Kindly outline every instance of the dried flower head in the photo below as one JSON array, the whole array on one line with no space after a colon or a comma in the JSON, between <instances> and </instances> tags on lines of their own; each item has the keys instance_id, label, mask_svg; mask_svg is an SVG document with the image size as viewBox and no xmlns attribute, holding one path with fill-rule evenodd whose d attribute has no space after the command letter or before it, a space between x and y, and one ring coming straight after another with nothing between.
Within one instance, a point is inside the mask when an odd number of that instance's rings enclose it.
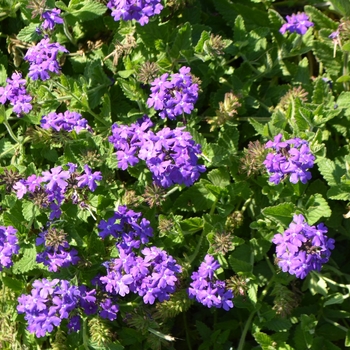
<instances>
[{"instance_id":1,"label":"dried flower head","mask_svg":"<svg viewBox=\"0 0 350 350\"><path fill-rule=\"evenodd\" d=\"M88 322L88 326L90 331L91 341L101 346L112 341L112 332L111 332L107 323L105 320L99 317L92 317Z\"/></svg>"},{"instance_id":2,"label":"dried flower head","mask_svg":"<svg viewBox=\"0 0 350 350\"><path fill-rule=\"evenodd\" d=\"M55 251L57 250L59 246L63 246L66 242L67 243L66 239L67 233L64 232L64 230L53 227L50 227L45 235L45 245L48 247L53 247Z\"/></svg>"},{"instance_id":3,"label":"dried flower head","mask_svg":"<svg viewBox=\"0 0 350 350\"><path fill-rule=\"evenodd\" d=\"M241 296L244 298L245 298L247 291L248 288L247 283L245 278L241 276L235 275L236 276L231 276L230 279L226 280L226 284L228 289L232 290L233 294L236 296L240 295Z\"/></svg>"},{"instance_id":4,"label":"dried flower head","mask_svg":"<svg viewBox=\"0 0 350 350\"><path fill-rule=\"evenodd\" d=\"M155 206L159 207L162 205L166 198L164 196L166 193L165 189L155 184L146 187L145 190L143 197L147 204L152 208Z\"/></svg>"},{"instance_id":5,"label":"dried flower head","mask_svg":"<svg viewBox=\"0 0 350 350\"><path fill-rule=\"evenodd\" d=\"M214 131L215 129L224 125L229 121L231 121L238 112L237 110L241 105L239 102L239 97L232 92L225 93L224 101L219 103L219 110L216 110L216 116L207 118L207 122L211 125L210 131Z\"/></svg>"},{"instance_id":6,"label":"dried flower head","mask_svg":"<svg viewBox=\"0 0 350 350\"><path fill-rule=\"evenodd\" d=\"M248 148L243 150L243 156L240 160L240 172L247 174L248 177L258 174L265 170L263 162L265 160L267 153L266 147L257 140L253 142L249 141Z\"/></svg>"},{"instance_id":7,"label":"dried flower head","mask_svg":"<svg viewBox=\"0 0 350 350\"><path fill-rule=\"evenodd\" d=\"M4 169L3 172L4 173L0 175L0 185L4 185L6 186L6 190L7 192L11 192L14 184L19 181L22 177L18 172L10 169Z\"/></svg>"},{"instance_id":8,"label":"dried flower head","mask_svg":"<svg viewBox=\"0 0 350 350\"><path fill-rule=\"evenodd\" d=\"M296 87L294 87L285 94L281 99L279 103L276 107L276 109L279 109L283 111L286 111L291 103L297 98L301 100L299 101L305 102L307 101L307 97L308 93L300 86Z\"/></svg>"},{"instance_id":9,"label":"dried flower head","mask_svg":"<svg viewBox=\"0 0 350 350\"><path fill-rule=\"evenodd\" d=\"M297 291L293 292L285 286L281 284L277 283L271 293L271 295L275 296L273 303L274 303L273 310L275 310L277 314L284 318L290 315L293 309L297 307L300 301L300 295L298 295Z\"/></svg>"},{"instance_id":10,"label":"dried flower head","mask_svg":"<svg viewBox=\"0 0 350 350\"><path fill-rule=\"evenodd\" d=\"M215 55L223 55L224 53L225 43L220 35L215 35L212 33L208 42L208 45L207 45L210 52Z\"/></svg>"},{"instance_id":11,"label":"dried flower head","mask_svg":"<svg viewBox=\"0 0 350 350\"><path fill-rule=\"evenodd\" d=\"M212 248L213 248L215 253L224 255L228 252L232 250L234 250L234 246L232 242L233 237L231 233L232 232L227 232L223 231L225 232L217 232L214 236L214 240L212 244Z\"/></svg>"},{"instance_id":12,"label":"dried flower head","mask_svg":"<svg viewBox=\"0 0 350 350\"><path fill-rule=\"evenodd\" d=\"M137 77L139 81L143 83L144 84L149 84L157 77L159 69L159 67L156 62L152 62L146 61L141 67Z\"/></svg>"}]
</instances>

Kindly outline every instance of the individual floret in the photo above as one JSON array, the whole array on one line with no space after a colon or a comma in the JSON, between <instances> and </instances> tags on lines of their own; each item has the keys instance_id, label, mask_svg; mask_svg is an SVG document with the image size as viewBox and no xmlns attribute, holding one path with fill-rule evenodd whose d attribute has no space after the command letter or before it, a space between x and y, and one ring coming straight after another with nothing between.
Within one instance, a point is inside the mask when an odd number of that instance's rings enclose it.
<instances>
[{"instance_id":1,"label":"individual floret","mask_svg":"<svg viewBox=\"0 0 350 350\"><path fill-rule=\"evenodd\" d=\"M328 231L326 226L322 223L316 226L309 226L305 220L304 216L300 214L293 216L293 220L288 229L282 234L276 234L273 239L272 242L276 244L276 253L278 265L282 270L302 279L306 277L311 270L320 271L323 264L328 262L331 252L334 248L334 239L326 237Z\"/></svg>"},{"instance_id":2,"label":"individual floret","mask_svg":"<svg viewBox=\"0 0 350 350\"><path fill-rule=\"evenodd\" d=\"M137 21L143 26L149 22L149 18L161 12L163 8L160 0L111 0L107 3L107 7L112 10L112 16L115 21L123 20L127 21L135 19Z\"/></svg>"},{"instance_id":3,"label":"individual floret","mask_svg":"<svg viewBox=\"0 0 350 350\"><path fill-rule=\"evenodd\" d=\"M288 176L291 183L295 184L299 181L304 184L311 179L311 174L308 170L313 167L314 163L315 157L311 152L307 141L296 138L280 142L283 136L279 133L274 139L274 141L268 141L264 147L273 150L273 152L268 154L264 162L263 162L270 175L269 181L277 185Z\"/></svg>"},{"instance_id":4,"label":"individual floret","mask_svg":"<svg viewBox=\"0 0 350 350\"><path fill-rule=\"evenodd\" d=\"M63 24L64 22L62 18L60 17L61 11L60 9L55 8L43 12L42 15L42 19L43 17L44 21L41 26L44 30L48 30L52 31L54 28L56 24Z\"/></svg>"},{"instance_id":5,"label":"individual floret","mask_svg":"<svg viewBox=\"0 0 350 350\"><path fill-rule=\"evenodd\" d=\"M0 103L4 104L8 102L13 106L13 112L20 116L24 113L28 113L32 110L32 106L29 102L33 99L27 92L25 87L26 83L26 79L22 79L22 73L13 73L11 77L6 79L7 85L4 87L0 87Z\"/></svg>"},{"instance_id":6,"label":"individual floret","mask_svg":"<svg viewBox=\"0 0 350 350\"><path fill-rule=\"evenodd\" d=\"M304 13L299 13L297 14L293 14L290 16L286 15L287 23L283 24L279 31L283 35L286 31L290 31L292 33L297 33L303 35L306 33L308 28L314 26L313 22L309 21L309 16Z\"/></svg>"},{"instance_id":7,"label":"individual floret","mask_svg":"<svg viewBox=\"0 0 350 350\"><path fill-rule=\"evenodd\" d=\"M169 74L165 73L160 77L155 79L151 84L151 94L147 101L148 107L154 107L155 110L160 111L159 115L163 119L167 118L175 120L177 116L182 115L183 113L187 114L191 113L198 98L198 84L193 83L189 67L182 67L178 73L171 75L169 81Z\"/></svg>"}]
</instances>

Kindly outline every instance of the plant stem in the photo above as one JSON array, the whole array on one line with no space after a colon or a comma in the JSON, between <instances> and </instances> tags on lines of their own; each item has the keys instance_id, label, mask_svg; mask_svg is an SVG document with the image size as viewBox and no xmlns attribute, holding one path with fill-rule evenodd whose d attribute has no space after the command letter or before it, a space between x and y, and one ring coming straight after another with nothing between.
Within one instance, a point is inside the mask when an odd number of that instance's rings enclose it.
<instances>
[{"instance_id":1,"label":"plant stem","mask_svg":"<svg viewBox=\"0 0 350 350\"><path fill-rule=\"evenodd\" d=\"M185 327L186 339L188 350L192 350L189 334L188 330L188 326L187 322L186 313L183 313L184 325Z\"/></svg>"},{"instance_id":2,"label":"plant stem","mask_svg":"<svg viewBox=\"0 0 350 350\"><path fill-rule=\"evenodd\" d=\"M238 345L237 350L243 350L245 342L245 340L247 333L249 329L254 316L255 316L256 311L255 311L251 313L247 321L246 322L240 338L239 344Z\"/></svg>"},{"instance_id":3,"label":"plant stem","mask_svg":"<svg viewBox=\"0 0 350 350\"><path fill-rule=\"evenodd\" d=\"M13 131L7 120L4 120L3 123L5 126L8 132L11 137L16 143L21 144L21 143L17 138L13 132Z\"/></svg>"}]
</instances>

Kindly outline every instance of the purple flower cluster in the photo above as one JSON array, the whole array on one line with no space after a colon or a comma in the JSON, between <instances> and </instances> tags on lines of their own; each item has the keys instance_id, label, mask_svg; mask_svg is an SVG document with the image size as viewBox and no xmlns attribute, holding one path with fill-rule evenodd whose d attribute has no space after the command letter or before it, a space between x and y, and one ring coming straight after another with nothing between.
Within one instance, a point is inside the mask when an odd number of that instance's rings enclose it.
<instances>
[{"instance_id":1,"label":"purple flower cluster","mask_svg":"<svg viewBox=\"0 0 350 350\"><path fill-rule=\"evenodd\" d=\"M99 236L104 239L109 235L113 236L118 241L118 247L126 253L130 253L134 248L136 249L140 248L141 244L145 244L149 242L149 237L153 237L153 230L148 220L142 217L142 213L130 210L125 206L119 206L117 210L112 217L107 220L101 220L98 226L99 230Z\"/></svg>"},{"instance_id":2,"label":"purple flower cluster","mask_svg":"<svg viewBox=\"0 0 350 350\"><path fill-rule=\"evenodd\" d=\"M42 13L42 17L44 20L44 21L41 26L44 30L48 30L47 29L51 31L53 30L56 24L63 24L64 22L62 18L60 16L61 10L56 8L53 9L49 10L48 10Z\"/></svg>"},{"instance_id":3,"label":"purple flower cluster","mask_svg":"<svg viewBox=\"0 0 350 350\"><path fill-rule=\"evenodd\" d=\"M125 296L131 292L137 294L143 298L144 303L153 304L157 299L161 302L165 300L169 300L171 294L175 292L175 285L177 281L176 275L182 271L181 266L177 264L174 258L170 256L164 251L156 247L144 248L141 252L143 256L137 256L133 251L128 252L123 249L121 244L118 243L119 257L103 264L107 270L107 275L99 278L100 282L105 285L105 290L113 295Z\"/></svg>"},{"instance_id":4,"label":"purple flower cluster","mask_svg":"<svg viewBox=\"0 0 350 350\"><path fill-rule=\"evenodd\" d=\"M67 327L69 331L78 331L80 328L80 316L77 312L78 308L82 308L87 315L92 314L91 309L96 310L95 303L95 290L87 291L85 286L78 287L70 284L68 281L56 279L50 281L46 279L34 281L30 295L22 294L18 299L17 312L25 314L25 318L28 323L28 331L35 334L38 337L43 337L48 333L52 332L54 328L59 326L64 318L69 320Z\"/></svg>"},{"instance_id":5,"label":"purple flower cluster","mask_svg":"<svg viewBox=\"0 0 350 350\"><path fill-rule=\"evenodd\" d=\"M72 163L67 163L68 170L64 170L61 166L54 167L48 171L43 171L41 177L34 174L25 179L18 181L13 187L17 196L20 200L27 192L31 199L40 198L41 206L45 208L49 207L51 211L49 219L52 220L61 216L61 212L60 208L66 198L67 194L71 193L71 198L74 204L79 203L79 196L76 188L82 188L87 187L93 192L97 186L96 181L100 181L102 178L100 171L92 172L91 168L87 165L84 166L84 173L79 176L79 172L75 172L78 166Z\"/></svg>"},{"instance_id":6,"label":"purple flower cluster","mask_svg":"<svg viewBox=\"0 0 350 350\"><path fill-rule=\"evenodd\" d=\"M193 272L191 277L192 281L188 290L189 297L196 300L209 308L213 307L222 308L227 311L233 307L233 294L231 290L227 290L225 282L217 279L213 276L215 272L220 266L219 262L210 255L208 253L197 271Z\"/></svg>"},{"instance_id":7,"label":"purple flower cluster","mask_svg":"<svg viewBox=\"0 0 350 350\"><path fill-rule=\"evenodd\" d=\"M78 253L76 249L71 249L68 243L65 239L65 237L58 242L53 243L51 237L53 232L49 230L42 231L36 241L36 246L44 245L44 250L37 254L36 262L41 263L48 267L49 272L57 272L59 268L63 267L68 267L72 265L76 265L79 261Z\"/></svg>"},{"instance_id":8,"label":"purple flower cluster","mask_svg":"<svg viewBox=\"0 0 350 350\"><path fill-rule=\"evenodd\" d=\"M268 141L265 146L265 148L270 148L274 150L274 152L268 154L264 162L263 162L267 170L271 174L269 181L277 185L288 175L290 175L290 182L296 184L299 180L304 184L311 179L311 173L307 170L313 167L314 163L315 157L311 152L307 141L296 138L280 142L283 136L279 133L274 139L274 141Z\"/></svg>"},{"instance_id":9,"label":"purple flower cluster","mask_svg":"<svg viewBox=\"0 0 350 350\"><path fill-rule=\"evenodd\" d=\"M6 227L4 226L0 226L0 272L4 267L7 268L13 266L12 257L14 254L18 254L20 248L18 244L18 240L16 234L17 230L11 226Z\"/></svg>"},{"instance_id":10,"label":"purple flower cluster","mask_svg":"<svg viewBox=\"0 0 350 350\"><path fill-rule=\"evenodd\" d=\"M303 35L306 33L308 28L314 26L313 22L309 21L309 16L304 13L299 13L297 14L293 14L290 16L286 15L287 23L283 24L279 31L283 35L286 31L290 31L292 33L297 33Z\"/></svg>"},{"instance_id":11,"label":"purple flower cluster","mask_svg":"<svg viewBox=\"0 0 350 350\"><path fill-rule=\"evenodd\" d=\"M331 252L334 248L334 239L326 237L328 231L326 226L322 223L316 226L309 226L305 220L304 216L300 214L301 215L294 215L293 220L288 229L282 234L276 234L273 239L272 242L276 244L276 253L279 267L285 272L287 272L299 278L305 278L309 272L313 270L320 271L323 264L328 262Z\"/></svg>"},{"instance_id":12,"label":"purple flower cluster","mask_svg":"<svg viewBox=\"0 0 350 350\"><path fill-rule=\"evenodd\" d=\"M161 111L159 114L162 119L168 118L174 120L177 118L175 117L184 114L182 113L190 114L198 98L198 84L193 83L189 67L182 67L179 71L179 73L171 74L170 81L168 72L164 74L160 77L155 79L151 84L151 94L147 101L148 107L154 107L154 110Z\"/></svg>"},{"instance_id":13,"label":"purple flower cluster","mask_svg":"<svg viewBox=\"0 0 350 350\"><path fill-rule=\"evenodd\" d=\"M184 127L179 127L173 130L166 127L154 134L149 128L153 125L149 118L146 117L129 126L113 124L112 129L112 135L108 139L114 146L117 151L118 167L123 170L138 163L140 159L144 160L147 166L152 173L154 182L159 186L166 188L174 184L183 184L190 187L199 177L201 173L205 171L205 166L197 164L198 159L197 155L201 153L201 149L199 144L195 144L189 132L183 131Z\"/></svg>"},{"instance_id":14,"label":"purple flower cluster","mask_svg":"<svg viewBox=\"0 0 350 350\"><path fill-rule=\"evenodd\" d=\"M137 21L143 26L149 22L149 18L155 15L160 13L163 8L160 0L111 0L107 3L107 7L112 11L112 15L115 21L119 21L121 19L127 21L135 19Z\"/></svg>"},{"instance_id":15,"label":"purple flower cluster","mask_svg":"<svg viewBox=\"0 0 350 350\"><path fill-rule=\"evenodd\" d=\"M78 133L82 130L86 130L90 131L92 130L85 118L82 118L82 115L76 112L65 111L64 113L60 113L50 112L47 116L43 116L40 122L43 129L49 129L51 128L56 131L64 130L70 132L74 130Z\"/></svg>"},{"instance_id":16,"label":"purple flower cluster","mask_svg":"<svg viewBox=\"0 0 350 350\"><path fill-rule=\"evenodd\" d=\"M11 77L6 79L7 85L4 87L0 87L0 103L4 105L7 101L13 106L13 110L19 117L23 113L29 113L30 110L32 110L32 106L30 102L33 98L29 95L28 95L25 87L26 83L26 79L22 79L22 73L13 73Z\"/></svg>"},{"instance_id":17,"label":"purple flower cluster","mask_svg":"<svg viewBox=\"0 0 350 350\"><path fill-rule=\"evenodd\" d=\"M28 49L24 59L29 62L30 66L28 75L31 79L36 80L40 79L44 81L50 79L50 75L49 72L59 74L60 70L59 63L57 58L58 52L68 53L68 50L63 46L57 43L50 43L48 38L44 38L36 45Z\"/></svg>"}]
</instances>

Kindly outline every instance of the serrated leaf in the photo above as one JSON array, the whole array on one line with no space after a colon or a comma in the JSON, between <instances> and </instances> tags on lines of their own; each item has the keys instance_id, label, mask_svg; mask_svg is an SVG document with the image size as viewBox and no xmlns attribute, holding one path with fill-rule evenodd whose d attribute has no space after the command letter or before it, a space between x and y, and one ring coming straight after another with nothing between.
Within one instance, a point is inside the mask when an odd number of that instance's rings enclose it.
<instances>
[{"instance_id":1,"label":"serrated leaf","mask_svg":"<svg viewBox=\"0 0 350 350\"><path fill-rule=\"evenodd\" d=\"M320 218L325 217L330 217L332 213L327 201L320 194L316 194L312 196L311 196L306 204L306 216L308 224L311 225L315 224Z\"/></svg>"},{"instance_id":2,"label":"serrated leaf","mask_svg":"<svg viewBox=\"0 0 350 350\"><path fill-rule=\"evenodd\" d=\"M285 227L286 227L291 223L293 216L295 213L297 208L296 207L293 203L287 202L286 203L282 203L276 206L267 207L262 210L262 214L273 221L283 225Z\"/></svg>"},{"instance_id":3,"label":"serrated leaf","mask_svg":"<svg viewBox=\"0 0 350 350\"><path fill-rule=\"evenodd\" d=\"M12 277L2 276L1 281L2 279L3 284L10 289L15 292L19 292L23 290L23 284L20 280L11 278Z\"/></svg>"},{"instance_id":4,"label":"serrated leaf","mask_svg":"<svg viewBox=\"0 0 350 350\"><path fill-rule=\"evenodd\" d=\"M192 28L189 22L182 24L180 28L176 30L177 34L176 35L175 40L170 51L170 53L171 57L175 58L179 58L181 53L182 52L187 51L192 49Z\"/></svg>"},{"instance_id":5,"label":"serrated leaf","mask_svg":"<svg viewBox=\"0 0 350 350\"><path fill-rule=\"evenodd\" d=\"M250 263L251 249L249 245L245 244L238 246L230 255L228 259L228 261L230 265L235 272L235 273L240 272L252 272L252 264Z\"/></svg>"},{"instance_id":6,"label":"serrated leaf","mask_svg":"<svg viewBox=\"0 0 350 350\"><path fill-rule=\"evenodd\" d=\"M196 212L205 210L211 208L215 200L215 196L204 186L210 182L203 180L199 181L201 182L195 184L191 187L182 193L176 200L174 204L174 208L178 208L179 210L192 211Z\"/></svg>"},{"instance_id":7,"label":"serrated leaf","mask_svg":"<svg viewBox=\"0 0 350 350\"><path fill-rule=\"evenodd\" d=\"M317 164L320 171L323 177L327 182L329 186L335 186L339 184L340 182L341 177L345 174L345 169L342 169L339 165L335 164L332 160L326 158L322 158Z\"/></svg>"},{"instance_id":8,"label":"serrated leaf","mask_svg":"<svg viewBox=\"0 0 350 350\"><path fill-rule=\"evenodd\" d=\"M256 341L264 350L269 348L271 349L274 342L271 337L270 337L266 334L262 332L257 332L253 334L253 335Z\"/></svg>"},{"instance_id":9,"label":"serrated leaf","mask_svg":"<svg viewBox=\"0 0 350 350\"><path fill-rule=\"evenodd\" d=\"M94 19L102 15L107 11L107 7L103 4L98 2L92 1L81 1L79 5L78 4L79 8L69 8L64 10L70 12L66 14L66 19L72 26L78 18L79 21L89 21ZM73 6L76 7L78 6Z\"/></svg>"},{"instance_id":10,"label":"serrated leaf","mask_svg":"<svg viewBox=\"0 0 350 350\"><path fill-rule=\"evenodd\" d=\"M21 31L17 34L17 38L25 42L36 42L40 40L41 36L37 34L36 30L39 26L41 24L37 23L30 23L29 25L20 30Z\"/></svg>"},{"instance_id":11,"label":"serrated leaf","mask_svg":"<svg viewBox=\"0 0 350 350\"><path fill-rule=\"evenodd\" d=\"M333 30L335 31L338 27L339 24L334 21L333 21L327 16L316 8L312 6L308 5L307 4L304 8L304 9L306 13L314 24L316 29L328 28Z\"/></svg>"},{"instance_id":12,"label":"serrated leaf","mask_svg":"<svg viewBox=\"0 0 350 350\"><path fill-rule=\"evenodd\" d=\"M350 2L347 0L330 0L330 1L336 10L337 11L343 16L349 16L350 14Z\"/></svg>"},{"instance_id":13,"label":"serrated leaf","mask_svg":"<svg viewBox=\"0 0 350 350\"><path fill-rule=\"evenodd\" d=\"M25 200L23 200L22 203L22 210L23 216L26 221L31 222L35 217L35 210L36 208L33 202Z\"/></svg>"},{"instance_id":14,"label":"serrated leaf","mask_svg":"<svg viewBox=\"0 0 350 350\"><path fill-rule=\"evenodd\" d=\"M264 323L264 327L265 327L268 329L276 332L287 331L292 327L292 324L290 320L288 319L278 318L274 318Z\"/></svg>"},{"instance_id":15,"label":"serrated leaf","mask_svg":"<svg viewBox=\"0 0 350 350\"><path fill-rule=\"evenodd\" d=\"M211 170L207 175L208 179L212 182L214 186L216 186L224 188L230 184L230 176L226 168L218 168Z\"/></svg>"},{"instance_id":16,"label":"serrated leaf","mask_svg":"<svg viewBox=\"0 0 350 350\"><path fill-rule=\"evenodd\" d=\"M240 45L241 46L244 41L245 41L247 36L247 32L245 26L243 17L240 15L238 15L235 20L234 27L234 42Z\"/></svg>"},{"instance_id":17,"label":"serrated leaf","mask_svg":"<svg viewBox=\"0 0 350 350\"><path fill-rule=\"evenodd\" d=\"M191 234L199 231L203 229L203 220L202 218L194 217L195 218L191 218L181 221L180 224L181 228L184 234L188 233Z\"/></svg>"},{"instance_id":18,"label":"serrated leaf","mask_svg":"<svg viewBox=\"0 0 350 350\"><path fill-rule=\"evenodd\" d=\"M33 269L37 266L36 259L37 254L36 250L35 245L30 246L32 247L23 248L23 257L18 261L14 263L13 268L13 273L16 274L20 274L25 273Z\"/></svg>"},{"instance_id":19,"label":"serrated leaf","mask_svg":"<svg viewBox=\"0 0 350 350\"><path fill-rule=\"evenodd\" d=\"M196 53L200 53L203 52L204 43L211 38L209 32L205 31L204 30L201 34L201 36L197 44L194 48Z\"/></svg>"},{"instance_id":20,"label":"serrated leaf","mask_svg":"<svg viewBox=\"0 0 350 350\"><path fill-rule=\"evenodd\" d=\"M270 248L272 244L272 243L264 239L260 238L256 239L257 238L252 238L250 241L250 243L252 250L254 253L254 259L256 262L262 259Z\"/></svg>"}]
</instances>

